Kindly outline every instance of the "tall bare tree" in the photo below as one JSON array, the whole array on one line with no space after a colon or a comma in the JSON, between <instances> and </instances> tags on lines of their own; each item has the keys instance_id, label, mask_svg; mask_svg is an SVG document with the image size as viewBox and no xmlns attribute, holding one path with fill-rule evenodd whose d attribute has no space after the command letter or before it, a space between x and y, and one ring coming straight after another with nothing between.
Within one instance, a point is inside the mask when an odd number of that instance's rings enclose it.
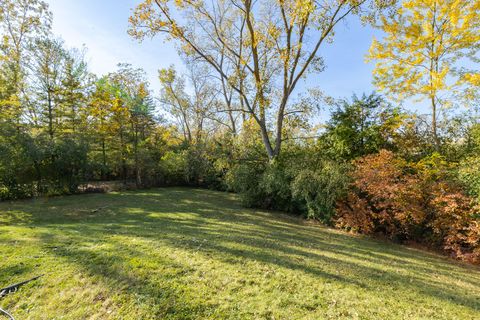
<instances>
[{"instance_id":1,"label":"tall bare tree","mask_svg":"<svg viewBox=\"0 0 480 320\"><path fill-rule=\"evenodd\" d=\"M167 69L163 69L159 71L159 76L162 87L162 92L161 101L171 115L176 118L179 127L183 133L185 142L190 144L199 143L206 137L207 133L215 127L214 122L219 120L210 114L218 102L217 96L219 92L214 88L209 76L204 72L205 70L190 64L186 75L179 75L172 66Z\"/></svg>"},{"instance_id":2,"label":"tall bare tree","mask_svg":"<svg viewBox=\"0 0 480 320\"><path fill-rule=\"evenodd\" d=\"M22 111L21 95L24 88L26 71L26 64L27 56L26 52L37 36L45 36L50 30L51 21L52 17L46 2L39 0L2 0L0 3L0 32L2 39L0 46L0 118L12 120L18 124L21 120Z\"/></svg>"},{"instance_id":3,"label":"tall bare tree","mask_svg":"<svg viewBox=\"0 0 480 320\"><path fill-rule=\"evenodd\" d=\"M321 47L332 40L335 27L351 13L361 13L368 3L382 6L391 1L343 0L262 0L256 1L246 0L203 1L199 0L146 0L137 6L130 20L131 27L128 33L139 40L162 32L178 43L184 52L202 59L218 72L221 77L239 96L243 105L242 111L248 114L258 125L267 154L271 160L281 152L283 125L286 117L296 110L289 109L289 100L300 81L311 72L323 70L323 61L319 55Z\"/></svg>"}]
</instances>

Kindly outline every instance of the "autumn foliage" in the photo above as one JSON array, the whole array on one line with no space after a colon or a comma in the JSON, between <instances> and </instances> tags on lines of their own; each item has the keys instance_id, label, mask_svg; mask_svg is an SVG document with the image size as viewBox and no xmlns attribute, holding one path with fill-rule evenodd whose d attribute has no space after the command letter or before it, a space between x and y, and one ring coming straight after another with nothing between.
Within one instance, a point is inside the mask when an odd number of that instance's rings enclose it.
<instances>
[{"instance_id":1,"label":"autumn foliage","mask_svg":"<svg viewBox=\"0 0 480 320\"><path fill-rule=\"evenodd\" d=\"M433 218L429 224L435 237L441 241L444 249L450 252L455 256L468 261L480 263L480 216L478 213L480 208L476 206L471 198L463 194L458 190L453 189L443 183L439 183L433 192L429 208L433 214Z\"/></svg>"},{"instance_id":2,"label":"autumn foliage","mask_svg":"<svg viewBox=\"0 0 480 320\"><path fill-rule=\"evenodd\" d=\"M417 163L411 164L396 156L390 151L383 150L377 154L366 156L355 161L354 166L351 189L346 198L339 202L336 222L337 226L361 233L370 234L381 234L392 239L403 241L408 240L441 247L456 257L474 262L480 262L480 225L473 199L464 194L461 190L453 181L449 181L440 168L441 164L425 167L424 163Z\"/></svg>"},{"instance_id":3,"label":"autumn foliage","mask_svg":"<svg viewBox=\"0 0 480 320\"><path fill-rule=\"evenodd\" d=\"M353 179L352 190L348 195L347 201L341 202L340 209L341 214L337 224L356 231L369 234L380 232L390 237L399 236L407 238L410 233L410 225L421 223L424 219L424 212L421 207L422 201L418 182L416 177L404 174L403 169L405 163L395 158L392 152L383 150L377 155L369 155L360 159L355 162L355 169L352 175Z\"/></svg>"}]
</instances>

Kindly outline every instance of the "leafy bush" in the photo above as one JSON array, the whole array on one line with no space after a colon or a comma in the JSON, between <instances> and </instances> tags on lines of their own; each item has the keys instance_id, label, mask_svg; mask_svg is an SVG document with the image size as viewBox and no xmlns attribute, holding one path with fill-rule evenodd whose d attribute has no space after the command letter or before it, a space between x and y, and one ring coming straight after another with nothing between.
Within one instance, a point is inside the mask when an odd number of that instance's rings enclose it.
<instances>
[{"instance_id":1,"label":"leafy bush","mask_svg":"<svg viewBox=\"0 0 480 320\"><path fill-rule=\"evenodd\" d=\"M265 170L263 173L259 182L259 187L265 196L263 202L263 207L278 210L282 210L288 212L293 212L297 211L297 205L292 195L291 184L293 177L293 173L288 171L288 164L281 161L275 161L267 165Z\"/></svg>"},{"instance_id":2,"label":"leafy bush","mask_svg":"<svg viewBox=\"0 0 480 320\"><path fill-rule=\"evenodd\" d=\"M185 170L186 164L186 152L181 152L167 151L160 161L160 169L163 175L163 183L166 185L173 185L184 184L186 180L185 176L186 176Z\"/></svg>"},{"instance_id":3,"label":"leafy bush","mask_svg":"<svg viewBox=\"0 0 480 320\"><path fill-rule=\"evenodd\" d=\"M50 169L54 172L50 175L56 178L53 182L53 185L61 191L58 193L73 193L77 192L78 187L85 179L86 173L88 170L88 145L81 140L67 139L61 139L53 145L53 150L52 154L53 162Z\"/></svg>"},{"instance_id":4,"label":"leafy bush","mask_svg":"<svg viewBox=\"0 0 480 320\"><path fill-rule=\"evenodd\" d=\"M434 154L410 165L390 152L383 150L378 154L366 156L356 161L352 176L353 182L347 196L338 205L339 209L336 218L336 226L367 234L380 233L393 239L418 241L441 247L459 258L476 262L480 262L480 249L479 208L475 204L474 199L465 194L457 183L453 180L450 166L439 154Z\"/></svg>"},{"instance_id":5,"label":"leafy bush","mask_svg":"<svg viewBox=\"0 0 480 320\"><path fill-rule=\"evenodd\" d=\"M347 174L348 166L329 160L320 160L318 155L309 151L303 153L296 150L290 150L274 161L268 162L242 163L235 166L227 175L228 184L233 191L239 193L244 205L279 210L300 214L308 218L319 220L327 224L331 224L331 219L335 212L335 205L339 198L346 193L349 178Z\"/></svg>"},{"instance_id":6,"label":"leafy bush","mask_svg":"<svg viewBox=\"0 0 480 320\"><path fill-rule=\"evenodd\" d=\"M420 189L420 181L416 176L404 173L406 166L406 162L396 158L391 151L382 150L379 154L367 156L355 161L355 169L352 175L353 182L346 200L339 203L339 214L336 224L341 227L368 234L375 233L381 233L391 238L410 239L416 225L422 224L425 218L425 213L422 209L422 193Z\"/></svg>"},{"instance_id":7,"label":"leafy bush","mask_svg":"<svg viewBox=\"0 0 480 320\"><path fill-rule=\"evenodd\" d=\"M29 151L29 146L27 142L30 138L29 135L17 130L12 126L6 125L2 123L0 126L0 200L8 200L25 198L32 196L34 189L32 183L34 176L32 169L32 164L29 159L28 155Z\"/></svg>"},{"instance_id":8,"label":"leafy bush","mask_svg":"<svg viewBox=\"0 0 480 320\"><path fill-rule=\"evenodd\" d=\"M463 194L460 189L445 183L437 183L435 188L430 206L434 213L434 217L430 224L432 228L434 235L442 245L444 249L450 252L455 256L464 260L479 263L480 259L480 207L469 197Z\"/></svg>"},{"instance_id":9,"label":"leafy bush","mask_svg":"<svg viewBox=\"0 0 480 320\"><path fill-rule=\"evenodd\" d=\"M244 163L234 166L232 169L227 175L226 182L229 188L233 191L238 193L243 204L249 207L259 206L260 207L265 207L268 196L262 188L259 182L260 181L265 170L265 164L261 163L254 165L248 163Z\"/></svg>"},{"instance_id":10,"label":"leafy bush","mask_svg":"<svg viewBox=\"0 0 480 320\"><path fill-rule=\"evenodd\" d=\"M335 207L338 199L345 194L349 180L346 174L347 166L338 164L330 161L323 161L317 170L307 168L300 171L296 176L292 184L292 191L294 198L305 204L306 217L318 219L324 223L331 224L332 218L335 214Z\"/></svg>"},{"instance_id":11,"label":"leafy bush","mask_svg":"<svg viewBox=\"0 0 480 320\"><path fill-rule=\"evenodd\" d=\"M460 164L458 170L458 177L460 181L464 184L465 188L469 194L475 197L480 201L480 158L477 156L472 156L463 160Z\"/></svg>"},{"instance_id":12,"label":"leafy bush","mask_svg":"<svg viewBox=\"0 0 480 320\"><path fill-rule=\"evenodd\" d=\"M222 173L217 171L214 165L214 161L208 156L208 151L205 146L199 145L192 145L187 149L186 156L185 171L187 183L190 185L215 189L223 189L223 178Z\"/></svg>"},{"instance_id":13,"label":"leafy bush","mask_svg":"<svg viewBox=\"0 0 480 320\"><path fill-rule=\"evenodd\" d=\"M32 183L18 183L14 177L5 177L5 175L0 183L0 201L7 200L12 200L28 198L33 196L33 191L34 189Z\"/></svg>"}]
</instances>

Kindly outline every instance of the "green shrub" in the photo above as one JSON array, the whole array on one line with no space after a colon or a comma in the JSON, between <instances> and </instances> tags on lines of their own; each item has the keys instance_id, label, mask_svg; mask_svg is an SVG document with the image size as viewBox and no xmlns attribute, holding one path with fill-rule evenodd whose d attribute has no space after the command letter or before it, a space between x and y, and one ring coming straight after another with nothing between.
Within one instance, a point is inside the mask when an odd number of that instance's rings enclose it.
<instances>
[{"instance_id":1,"label":"green shrub","mask_svg":"<svg viewBox=\"0 0 480 320\"><path fill-rule=\"evenodd\" d=\"M346 173L348 166L331 161L325 160L311 159L303 153L291 152L271 162L243 163L236 166L229 172L227 181L230 188L239 194L244 204L248 206L272 209L295 213L312 219L316 219L329 224L335 212L335 204L346 192L349 179Z\"/></svg>"},{"instance_id":2,"label":"green shrub","mask_svg":"<svg viewBox=\"0 0 480 320\"><path fill-rule=\"evenodd\" d=\"M480 157L476 156L472 156L465 159L460 163L458 170L458 177L464 186L468 194L475 197L480 201Z\"/></svg>"},{"instance_id":3,"label":"green shrub","mask_svg":"<svg viewBox=\"0 0 480 320\"><path fill-rule=\"evenodd\" d=\"M163 184L168 185L182 185L186 184L186 174L185 170L186 166L186 151L177 152L171 151L167 151L163 157L161 158L159 167L160 167L163 177Z\"/></svg>"},{"instance_id":4,"label":"green shrub","mask_svg":"<svg viewBox=\"0 0 480 320\"><path fill-rule=\"evenodd\" d=\"M265 165L260 163L255 165L248 163L243 163L233 167L227 175L226 180L227 186L233 191L239 193L241 201L245 206L252 207L256 206L265 207L267 195L261 187L259 181L260 181L265 170Z\"/></svg>"},{"instance_id":5,"label":"green shrub","mask_svg":"<svg viewBox=\"0 0 480 320\"><path fill-rule=\"evenodd\" d=\"M14 200L28 198L33 196L33 191L34 189L32 184L26 183L18 183L14 178L10 177L3 177L0 181L0 201L9 200Z\"/></svg>"},{"instance_id":6,"label":"green shrub","mask_svg":"<svg viewBox=\"0 0 480 320\"><path fill-rule=\"evenodd\" d=\"M266 196L264 199L263 207L273 209L291 212L297 211L298 204L296 203L292 196L291 183L293 179L292 173L289 169L288 164L278 161L276 161L268 164L259 181L259 187Z\"/></svg>"},{"instance_id":7,"label":"green shrub","mask_svg":"<svg viewBox=\"0 0 480 320\"><path fill-rule=\"evenodd\" d=\"M306 208L305 212L307 217L317 219L327 224L331 224L332 218L335 214L335 206L340 197L344 196L348 187L349 179L346 173L348 167L331 161L322 161L317 170L308 168L300 171L296 176L292 184L292 192L295 199L305 204Z\"/></svg>"},{"instance_id":8,"label":"green shrub","mask_svg":"<svg viewBox=\"0 0 480 320\"><path fill-rule=\"evenodd\" d=\"M67 139L62 139L54 144L52 157L53 161L51 165L52 174L51 176L55 178L52 184L54 188L54 194L73 193L77 192L78 186L85 181L86 172L88 171L88 145L81 140Z\"/></svg>"}]
</instances>

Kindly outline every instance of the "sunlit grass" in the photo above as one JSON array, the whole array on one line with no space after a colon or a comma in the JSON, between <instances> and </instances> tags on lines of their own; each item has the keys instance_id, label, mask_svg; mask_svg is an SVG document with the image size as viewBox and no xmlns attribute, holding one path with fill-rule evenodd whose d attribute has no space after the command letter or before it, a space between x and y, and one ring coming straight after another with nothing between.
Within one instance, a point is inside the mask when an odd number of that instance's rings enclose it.
<instances>
[{"instance_id":1,"label":"sunlit grass","mask_svg":"<svg viewBox=\"0 0 480 320\"><path fill-rule=\"evenodd\" d=\"M144 191L62 197L0 204L0 287L41 274L45 276L0 301L0 305L21 319L423 319L480 319L480 268L463 265L441 256L401 246L349 235L281 214L242 208L234 195L195 189L157 189Z\"/></svg>"}]
</instances>

